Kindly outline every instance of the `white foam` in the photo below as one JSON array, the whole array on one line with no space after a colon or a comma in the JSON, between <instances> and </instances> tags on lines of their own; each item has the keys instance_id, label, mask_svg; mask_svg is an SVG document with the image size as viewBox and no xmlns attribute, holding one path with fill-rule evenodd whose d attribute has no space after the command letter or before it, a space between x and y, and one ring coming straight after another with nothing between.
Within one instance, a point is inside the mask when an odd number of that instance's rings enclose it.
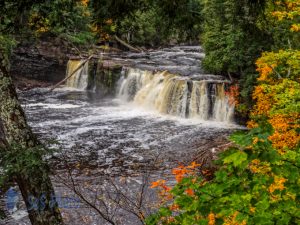
<instances>
[{"instance_id":1,"label":"white foam","mask_svg":"<svg viewBox=\"0 0 300 225\"><path fill-rule=\"evenodd\" d=\"M62 104L46 103L29 103L31 104L27 104L26 107L41 107L47 109L60 109L77 108L82 107L82 105L68 104Z\"/></svg>"},{"instance_id":2,"label":"white foam","mask_svg":"<svg viewBox=\"0 0 300 225\"><path fill-rule=\"evenodd\" d=\"M20 220L25 217L29 215L28 214L26 210L18 210L12 214L11 215L12 218L17 221Z\"/></svg>"}]
</instances>

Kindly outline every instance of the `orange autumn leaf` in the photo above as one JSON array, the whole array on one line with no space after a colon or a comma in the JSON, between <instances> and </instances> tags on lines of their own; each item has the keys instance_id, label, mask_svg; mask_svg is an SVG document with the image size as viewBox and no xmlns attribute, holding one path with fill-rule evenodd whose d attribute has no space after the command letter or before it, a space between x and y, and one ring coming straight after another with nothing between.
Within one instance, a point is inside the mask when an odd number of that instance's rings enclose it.
<instances>
[{"instance_id":1,"label":"orange autumn leaf","mask_svg":"<svg viewBox=\"0 0 300 225\"><path fill-rule=\"evenodd\" d=\"M81 4L84 6L88 6L89 0L81 0Z\"/></svg>"},{"instance_id":2,"label":"orange autumn leaf","mask_svg":"<svg viewBox=\"0 0 300 225\"><path fill-rule=\"evenodd\" d=\"M187 165L187 168L194 169L197 167L201 166L201 164L197 164L194 160L188 167Z\"/></svg>"},{"instance_id":3,"label":"orange autumn leaf","mask_svg":"<svg viewBox=\"0 0 300 225\"><path fill-rule=\"evenodd\" d=\"M239 94L239 89L238 85L233 85L231 86L230 86L228 91L225 92L225 94L228 98L228 101L230 105L238 106L237 105L239 104L239 100L238 100L240 93Z\"/></svg>"},{"instance_id":4,"label":"orange autumn leaf","mask_svg":"<svg viewBox=\"0 0 300 225\"><path fill-rule=\"evenodd\" d=\"M172 188L165 185L162 185L162 188L167 192L169 192Z\"/></svg>"},{"instance_id":5,"label":"orange autumn leaf","mask_svg":"<svg viewBox=\"0 0 300 225\"><path fill-rule=\"evenodd\" d=\"M172 174L175 175L175 178L177 182L180 182L183 178L186 173L187 173L187 169L185 168L176 168L172 170Z\"/></svg>"},{"instance_id":6,"label":"orange autumn leaf","mask_svg":"<svg viewBox=\"0 0 300 225\"><path fill-rule=\"evenodd\" d=\"M288 180L282 177L279 177L275 176L274 181L270 186L269 188L269 192L272 194L274 191L279 190L281 191L285 189L284 183Z\"/></svg>"},{"instance_id":7,"label":"orange autumn leaf","mask_svg":"<svg viewBox=\"0 0 300 225\"><path fill-rule=\"evenodd\" d=\"M210 214L209 212L208 219L208 225L215 225L215 221L216 223L215 218L215 214L211 212Z\"/></svg>"},{"instance_id":8,"label":"orange autumn leaf","mask_svg":"<svg viewBox=\"0 0 300 225\"><path fill-rule=\"evenodd\" d=\"M258 159L253 159L255 160L252 160L249 166L249 170L253 173L260 174L267 174L271 172L271 170L270 163L266 162L262 162Z\"/></svg>"},{"instance_id":9,"label":"orange autumn leaf","mask_svg":"<svg viewBox=\"0 0 300 225\"><path fill-rule=\"evenodd\" d=\"M234 212L234 214L224 219L224 223L222 224L227 225L245 225L247 224L246 220L244 220L241 222L237 221L236 218L239 213L240 212L235 211L237 212Z\"/></svg>"},{"instance_id":10,"label":"orange autumn leaf","mask_svg":"<svg viewBox=\"0 0 300 225\"><path fill-rule=\"evenodd\" d=\"M169 207L170 209L170 210L174 211L179 210L179 205L177 204L173 204Z\"/></svg>"},{"instance_id":11,"label":"orange autumn leaf","mask_svg":"<svg viewBox=\"0 0 300 225\"><path fill-rule=\"evenodd\" d=\"M185 190L185 193L190 196L194 196L194 190L190 188L189 188Z\"/></svg>"},{"instance_id":12,"label":"orange autumn leaf","mask_svg":"<svg viewBox=\"0 0 300 225\"><path fill-rule=\"evenodd\" d=\"M250 207L249 211L252 213L255 213L256 209L255 207Z\"/></svg>"},{"instance_id":13,"label":"orange autumn leaf","mask_svg":"<svg viewBox=\"0 0 300 225\"><path fill-rule=\"evenodd\" d=\"M155 188L165 184L166 181L164 180L158 180L153 182L152 183L151 188Z\"/></svg>"},{"instance_id":14,"label":"orange autumn leaf","mask_svg":"<svg viewBox=\"0 0 300 225\"><path fill-rule=\"evenodd\" d=\"M292 32L299 32L300 30L300 24L293 24L290 29Z\"/></svg>"},{"instance_id":15,"label":"orange autumn leaf","mask_svg":"<svg viewBox=\"0 0 300 225\"><path fill-rule=\"evenodd\" d=\"M284 148L288 148L291 149L297 146L300 142L300 137L299 132L298 134L296 130L290 130L283 133L276 131L268 138L272 143L273 147L279 150L284 150ZM284 153L284 151L281 151L281 153Z\"/></svg>"}]
</instances>

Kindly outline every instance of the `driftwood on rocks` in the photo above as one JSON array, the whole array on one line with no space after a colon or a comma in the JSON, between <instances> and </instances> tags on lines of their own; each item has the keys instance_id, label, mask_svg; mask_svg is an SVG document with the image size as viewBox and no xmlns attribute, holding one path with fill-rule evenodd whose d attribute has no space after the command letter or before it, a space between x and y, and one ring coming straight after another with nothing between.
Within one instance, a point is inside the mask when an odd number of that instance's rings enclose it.
<instances>
[{"instance_id":1,"label":"driftwood on rocks","mask_svg":"<svg viewBox=\"0 0 300 225\"><path fill-rule=\"evenodd\" d=\"M213 145L207 146L207 148L200 148L195 156L191 162L188 163L191 163L192 161L196 161L196 162L209 168L214 168L215 166L214 164L213 166L213 161L217 159L218 158L218 154L224 151L228 148L235 145L234 144L233 142L227 142L223 144Z\"/></svg>"}]
</instances>

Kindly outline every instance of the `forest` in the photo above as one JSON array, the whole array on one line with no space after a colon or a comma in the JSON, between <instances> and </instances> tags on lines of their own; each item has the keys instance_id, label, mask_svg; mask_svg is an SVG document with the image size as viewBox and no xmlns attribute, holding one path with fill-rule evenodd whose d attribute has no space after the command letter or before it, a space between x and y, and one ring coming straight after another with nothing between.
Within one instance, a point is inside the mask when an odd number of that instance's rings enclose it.
<instances>
[{"instance_id":1,"label":"forest","mask_svg":"<svg viewBox=\"0 0 300 225\"><path fill-rule=\"evenodd\" d=\"M0 224L56 225L61 224L148 224L193 225L300 224L300 0L18 0L5 0L0 2L0 214Z\"/></svg>"}]
</instances>

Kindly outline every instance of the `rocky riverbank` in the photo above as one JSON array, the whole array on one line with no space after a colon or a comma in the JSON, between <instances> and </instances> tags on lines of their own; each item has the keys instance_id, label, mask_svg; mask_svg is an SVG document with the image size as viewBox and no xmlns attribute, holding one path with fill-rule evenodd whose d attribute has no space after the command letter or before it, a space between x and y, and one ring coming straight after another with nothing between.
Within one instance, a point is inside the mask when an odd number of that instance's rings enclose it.
<instances>
[{"instance_id":1,"label":"rocky riverbank","mask_svg":"<svg viewBox=\"0 0 300 225\"><path fill-rule=\"evenodd\" d=\"M39 42L27 44L21 44L14 49L11 60L11 74L15 77L23 77L43 81L47 81L54 82L58 81L65 76L66 64L70 54L72 54L72 50L66 47L59 42L58 43L45 41L39 41Z\"/></svg>"}]
</instances>

